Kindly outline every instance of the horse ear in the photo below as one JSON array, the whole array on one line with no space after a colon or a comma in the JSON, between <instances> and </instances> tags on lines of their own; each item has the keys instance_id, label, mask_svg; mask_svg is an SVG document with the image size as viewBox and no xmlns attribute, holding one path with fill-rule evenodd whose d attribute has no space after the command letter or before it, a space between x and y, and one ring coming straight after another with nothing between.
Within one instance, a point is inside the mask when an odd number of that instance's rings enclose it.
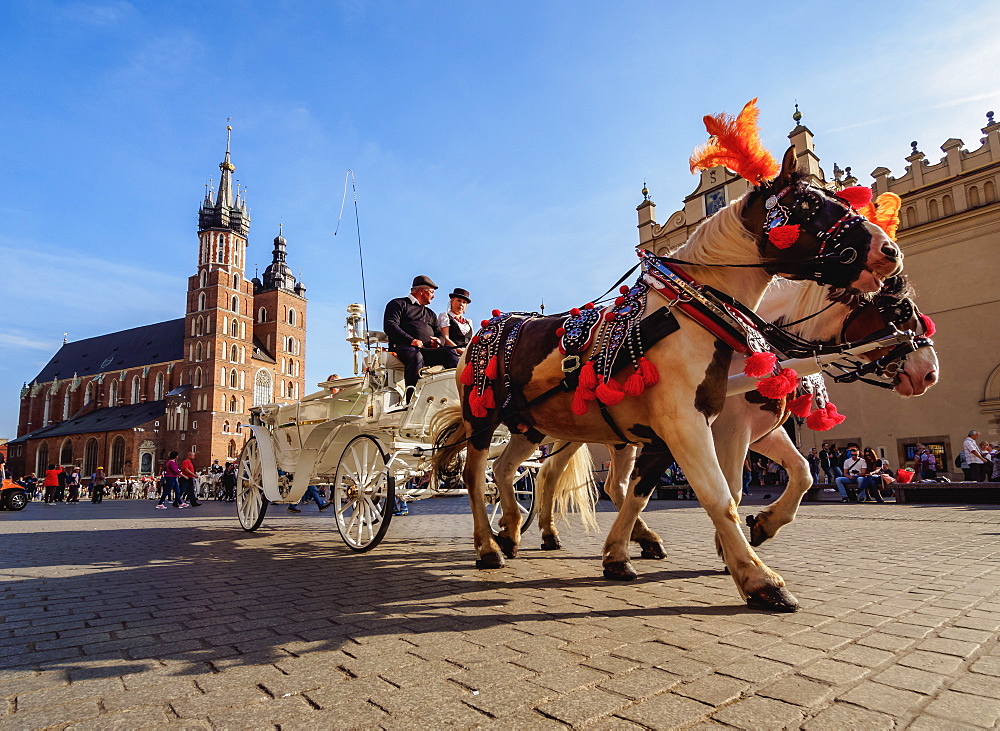
<instances>
[{"instance_id":1,"label":"horse ear","mask_svg":"<svg viewBox=\"0 0 1000 731\"><path fill-rule=\"evenodd\" d=\"M784 185L791 181L793 175L797 170L797 158L794 145L791 145L786 151L783 157L780 171L775 181L776 184Z\"/></svg>"}]
</instances>

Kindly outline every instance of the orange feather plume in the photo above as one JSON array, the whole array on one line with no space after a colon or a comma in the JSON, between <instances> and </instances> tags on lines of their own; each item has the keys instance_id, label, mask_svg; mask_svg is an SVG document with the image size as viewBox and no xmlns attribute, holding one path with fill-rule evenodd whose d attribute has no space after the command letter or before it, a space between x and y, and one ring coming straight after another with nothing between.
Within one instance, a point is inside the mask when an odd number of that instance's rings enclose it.
<instances>
[{"instance_id":1,"label":"orange feather plume","mask_svg":"<svg viewBox=\"0 0 1000 731\"><path fill-rule=\"evenodd\" d=\"M738 116L733 117L724 113L704 116L705 127L711 136L709 141L696 149L690 159L691 172L721 165L725 166L756 186L776 176L780 168L773 156L764 148L759 136L758 123L759 111L754 98L744 106Z\"/></svg>"},{"instance_id":2,"label":"orange feather plume","mask_svg":"<svg viewBox=\"0 0 1000 731\"><path fill-rule=\"evenodd\" d=\"M895 240L897 231L900 221L901 198L893 193L887 192L882 194L874 201L869 203L858 211L868 220L881 228L891 239Z\"/></svg>"}]
</instances>

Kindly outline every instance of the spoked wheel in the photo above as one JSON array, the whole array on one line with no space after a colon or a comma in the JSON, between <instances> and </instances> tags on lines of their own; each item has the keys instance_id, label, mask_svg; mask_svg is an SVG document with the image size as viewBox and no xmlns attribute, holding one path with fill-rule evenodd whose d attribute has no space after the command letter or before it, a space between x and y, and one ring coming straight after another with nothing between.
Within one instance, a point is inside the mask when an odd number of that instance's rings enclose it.
<instances>
[{"instance_id":1,"label":"spoked wheel","mask_svg":"<svg viewBox=\"0 0 1000 731\"><path fill-rule=\"evenodd\" d=\"M387 456L375 438L365 435L360 435L349 442L340 459L335 476L332 496L339 531L344 541L352 550L363 552L373 549L382 539L388 528L394 509L394 478L387 469Z\"/></svg>"},{"instance_id":2,"label":"spoked wheel","mask_svg":"<svg viewBox=\"0 0 1000 731\"><path fill-rule=\"evenodd\" d=\"M244 531L255 531L261 524L265 515L268 504L268 500L264 497L263 482L263 466L258 442L256 437L251 437L244 446L240 456L237 471L236 504L238 516Z\"/></svg>"},{"instance_id":3,"label":"spoked wheel","mask_svg":"<svg viewBox=\"0 0 1000 731\"><path fill-rule=\"evenodd\" d=\"M523 471L517 474L514 483L514 493L522 520L521 527L523 532L530 524L533 518L535 510L535 490L538 467L526 467ZM498 489L494 484L487 492L486 498L489 508L490 525L494 532L498 532L500 528L500 522L503 512Z\"/></svg>"}]
</instances>

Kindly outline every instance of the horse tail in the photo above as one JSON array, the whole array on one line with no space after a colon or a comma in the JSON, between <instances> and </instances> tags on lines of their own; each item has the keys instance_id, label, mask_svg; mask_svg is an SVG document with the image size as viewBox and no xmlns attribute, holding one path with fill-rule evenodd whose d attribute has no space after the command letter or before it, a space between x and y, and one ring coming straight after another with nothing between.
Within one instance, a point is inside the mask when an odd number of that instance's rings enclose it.
<instances>
[{"instance_id":1,"label":"horse tail","mask_svg":"<svg viewBox=\"0 0 1000 731\"><path fill-rule=\"evenodd\" d=\"M435 449L432 459L431 484L437 484L436 480L455 481L462 471L462 454L465 449L467 441L464 436L464 423L461 404L441 408L431 419L430 428Z\"/></svg>"},{"instance_id":2,"label":"horse tail","mask_svg":"<svg viewBox=\"0 0 1000 731\"><path fill-rule=\"evenodd\" d=\"M582 524L587 531L599 531L595 508L597 497L596 483L593 477L593 467L590 449L585 445L575 452L556 482L554 490L554 510L556 518L566 520L568 512L575 512L579 514Z\"/></svg>"}]
</instances>

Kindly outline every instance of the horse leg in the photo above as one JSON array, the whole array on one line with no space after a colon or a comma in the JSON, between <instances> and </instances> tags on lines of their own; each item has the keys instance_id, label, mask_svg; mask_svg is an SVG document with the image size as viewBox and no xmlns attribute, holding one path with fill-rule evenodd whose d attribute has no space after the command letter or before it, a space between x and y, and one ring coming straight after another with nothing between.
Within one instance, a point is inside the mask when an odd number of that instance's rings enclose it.
<instances>
[{"instance_id":1,"label":"horse leg","mask_svg":"<svg viewBox=\"0 0 1000 731\"><path fill-rule=\"evenodd\" d=\"M605 542L603 553L604 576L609 579L618 580L634 580L637 575L629 560L627 547L639 514L646 505L663 472L673 459L669 450L646 446L636 460L627 495L621 498L618 514Z\"/></svg>"},{"instance_id":2,"label":"horse leg","mask_svg":"<svg viewBox=\"0 0 1000 731\"><path fill-rule=\"evenodd\" d=\"M500 529L495 538L507 559L517 557L520 540L521 513L515 495L514 482L518 467L535 451L537 445L522 435L513 435L500 457L494 462L493 472L503 512L500 522Z\"/></svg>"},{"instance_id":3,"label":"horse leg","mask_svg":"<svg viewBox=\"0 0 1000 731\"><path fill-rule=\"evenodd\" d=\"M474 545L477 555L476 567L482 569L501 568L505 565L505 561L491 529L485 503L485 486L488 449L479 449L470 444L467 449L467 454L463 472L463 480L468 492L474 524Z\"/></svg>"},{"instance_id":4,"label":"horse leg","mask_svg":"<svg viewBox=\"0 0 1000 731\"><path fill-rule=\"evenodd\" d=\"M754 449L780 464L787 470L789 482L779 498L756 515L748 515L746 521L750 527L751 545L758 546L776 535L780 528L793 521L803 497L813 484L812 477L807 460L798 452L787 433L784 429L777 429L752 445Z\"/></svg>"},{"instance_id":5,"label":"horse leg","mask_svg":"<svg viewBox=\"0 0 1000 731\"><path fill-rule=\"evenodd\" d=\"M736 504L716 455L711 431L703 416L695 411L686 418L680 416L667 420L660 420L654 427L657 433L663 435L688 478L700 503L712 519L719 537L724 559L741 595L751 607L781 611L796 611L799 601L785 588L783 579L765 565L753 551L740 527Z\"/></svg>"},{"instance_id":6,"label":"horse leg","mask_svg":"<svg viewBox=\"0 0 1000 731\"><path fill-rule=\"evenodd\" d=\"M751 439L750 421L745 412L738 408L733 408L744 402L727 399L722 412L711 427L718 461L728 484L729 492L736 505L740 504L742 497L742 481L743 465ZM721 536L716 532L715 540L717 553L725 561Z\"/></svg>"},{"instance_id":7,"label":"horse leg","mask_svg":"<svg viewBox=\"0 0 1000 731\"><path fill-rule=\"evenodd\" d=\"M619 447L612 447L612 456L605 490L616 506L620 510L626 495L627 488L635 468L639 449L637 445L623 445ZM630 539L639 545L641 550L640 557L646 559L663 559L667 556L660 536L647 526L641 515L637 515L631 531ZM668 460L657 476L657 481L670 462Z\"/></svg>"},{"instance_id":8,"label":"horse leg","mask_svg":"<svg viewBox=\"0 0 1000 731\"><path fill-rule=\"evenodd\" d=\"M559 477L563 473L572 457L585 444L577 443L556 442L553 446L553 454L545 460L536 478L536 497L539 501L538 524L542 535L541 550L558 550L562 547L553 517L555 490Z\"/></svg>"}]
</instances>

